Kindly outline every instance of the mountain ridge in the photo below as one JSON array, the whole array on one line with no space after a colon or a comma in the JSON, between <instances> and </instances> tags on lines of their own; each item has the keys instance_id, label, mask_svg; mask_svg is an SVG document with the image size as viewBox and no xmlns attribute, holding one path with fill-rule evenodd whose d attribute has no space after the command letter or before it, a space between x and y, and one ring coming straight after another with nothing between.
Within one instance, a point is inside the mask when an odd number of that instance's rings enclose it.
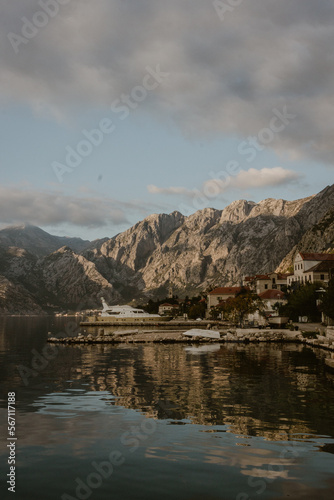
<instances>
[{"instance_id":1,"label":"mountain ridge","mask_svg":"<svg viewBox=\"0 0 334 500\"><path fill-rule=\"evenodd\" d=\"M333 247L334 223L334 185L327 187L315 195L292 201L268 198L257 203L245 200L236 200L223 209L206 208L186 217L178 211L167 214L152 214L125 231L112 237L90 242L80 239L55 237L35 227L0 230L0 275L34 300L39 308L49 305L63 308L67 306L84 308L100 306L101 295L111 303L165 296L170 286L179 294L196 294L213 286L239 285L245 275L263 273L277 269L286 271L297 248L304 248L310 251L320 251ZM19 247L21 242L26 248Z\"/></svg>"},{"instance_id":2,"label":"mountain ridge","mask_svg":"<svg viewBox=\"0 0 334 500\"><path fill-rule=\"evenodd\" d=\"M0 246L4 247L8 247L10 246L24 249L39 256L43 256L48 254L67 244L77 251L82 251L92 242L75 237L64 237L51 235L39 227L29 224L18 224L20 225L9 226L0 230Z\"/></svg>"}]
</instances>

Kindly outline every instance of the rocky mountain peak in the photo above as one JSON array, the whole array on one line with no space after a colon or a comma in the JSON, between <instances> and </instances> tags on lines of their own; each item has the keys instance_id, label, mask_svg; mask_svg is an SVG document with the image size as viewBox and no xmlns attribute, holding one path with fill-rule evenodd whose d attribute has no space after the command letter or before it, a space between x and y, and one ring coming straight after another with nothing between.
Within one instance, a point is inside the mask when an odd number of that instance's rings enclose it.
<instances>
[{"instance_id":1,"label":"rocky mountain peak","mask_svg":"<svg viewBox=\"0 0 334 500\"><path fill-rule=\"evenodd\" d=\"M229 205L223 210L221 214L220 223L227 222L239 223L246 219L246 218L251 212L256 205L256 203L252 201L242 200L236 200Z\"/></svg>"},{"instance_id":2,"label":"rocky mountain peak","mask_svg":"<svg viewBox=\"0 0 334 500\"><path fill-rule=\"evenodd\" d=\"M308 251L330 251L334 248L333 233L334 186L328 186L317 195L293 201L268 198L258 203L239 199L222 210L206 208L186 217L177 211L167 214L152 214L126 231L110 239L93 242L82 252L69 243L75 239L61 239L35 231L35 237L29 239L24 228L24 239L17 238L18 231L13 229L13 234L5 230L0 231L0 273L11 282L16 290L19 285L25 288L19 292L30 294L39 304L50 303L68 307L78 304L93 306L100 305L101 293L110 303L164 295L170 286L181 295L198 293L210 286L238 285L245 275L267 273L277 268L286 256L291 255L282 265L284 269L290 265L293 252L302 247ZM4 281L4 289L10 285ZM50 253L44 255L48 248Z\"/></svg>"},{"instance_id":3,"label":"rocky mountain peak","mask_svg":"<svg viewBox=\"0 0 334 500\"><path fill-rule=\"evenodd\" d=\"M184 219L184 224L189 227L196 226L197 228L201 228L205 229L214 225L218 223L220 219L222 211L216 209L210 208L206 208L197 211L193 214L185 218Z\"/></svg>"},{"instance_id":4,"label":"rocky mountain peak","mask_svg":"<svg viewBox=\"0 0 334 500\"><path fill-rule=\"evenodd\" d=\"M65 245L65 246L62 247L58 249L54 252L52 253L55 254L66 254L64 253L74 254L73 250L69 247Z\"/></svg>"}]
</instances>

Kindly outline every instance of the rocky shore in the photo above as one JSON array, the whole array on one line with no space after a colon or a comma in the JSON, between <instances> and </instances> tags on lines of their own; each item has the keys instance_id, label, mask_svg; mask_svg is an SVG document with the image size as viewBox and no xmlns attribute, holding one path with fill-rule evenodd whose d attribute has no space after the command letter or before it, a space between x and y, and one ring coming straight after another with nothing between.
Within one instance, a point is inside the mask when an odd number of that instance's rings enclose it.
<instances>
[{"instance_id":1,"label":"rocky shore","mask_svg":"<svg viewBox=\"0 0 334 500\"><path fill-rule=\"evenodd\" d=\"M212 339L197 337L187 337L183 334L186 330L160 330L144 330L136 332L113 332L105 333L101 331L95 335L91 334L81 333L74 337L53 337L49 335L48 342L53 343L72 344L116 344L125 343L129 344L152 343L184 343L188 344L199 343L223 343L227 342L248 343L275 342L294 342L303 343L315 347L319 347L334 352L334 333L330 331L324 335L313 334L313 338L310 338L310 332L305 332L285 330L277 330L267 329L263 330L253 329L236 329L218 330L220 334L220 338L216 339Z\"/></svg>"}]
</instances>

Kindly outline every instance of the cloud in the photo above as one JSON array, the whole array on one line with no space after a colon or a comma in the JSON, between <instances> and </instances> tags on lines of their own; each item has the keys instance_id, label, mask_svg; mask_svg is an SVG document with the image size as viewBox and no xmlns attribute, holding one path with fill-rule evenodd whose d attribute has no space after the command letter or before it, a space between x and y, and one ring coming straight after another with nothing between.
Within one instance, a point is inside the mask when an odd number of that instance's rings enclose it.
<instances>
[{"instance_id":1,"label":"cloud","mask_svg":"<svg viewBox=\"0 0 334 500\"><path fill-rule=\"evenodd\" d=\"M270 146L280 153L289 153L295 157L307 157L332 163L334 151L334 102L332 98L334 83L333 47L334 43L334 2L314 0L253 0L232 8L220 19L211 1L113 0L71 0L64 5L59 5L59 13L50 19L36 34L20 44L17 55L7 35L11 33L21 36L25 18L31 22L43 1L17 0L1 4L0 29L2 36L0 43L1 85L3 103L10 101L27 103L38 113L52 113L59 118L84 106L105 109L123 93L129 93L134 86L141 83L147 65L159 65L171 75L145 100L145 109L160 118L173 119L185 134L203 136L222 134L236 134L241 137L254 136L271 120L273 108L282 109L284 105L296 118L284 130L276 135Z\"/></svg>"},{"instance_id":2,"label":"cloud","mask_svg":"<svg viewBox=\"0 0 334 500\"><path fill-rule=\"evenodd\" d=\"M215 183L221 186L221 193L228 189L233 188L242 190L247 189L269 187L274 187L289 184L301 178L301 175L293 171L285 169L281 167L275 167L273 168L266 168L260 169L250 168L248 171L242 170L234 177L229 177L226 183L219 179L213 179L205 182L203 191L211 183Z\"/></svg>"},{"instance_id":3,"label":"cloud","mask_svg":"<svg viewBox=\"0 0 334 500\"><path fill-rule=\"evenodd\" d=\"M64 223L90 228L112 225L120 225L128 222L125 212L126 207L115 201L101 198L68 196L54 192L43 192L32 190L25 190L17 188L10 188L0 187L0 222L8 224L26 222L38 225L58 225Z\"/></svg>"},{"instance_id":4,"label":"cloud","mask_svg":"<svg viewBox=\"0 0 334 500\"><path fill-rule=\"evenodd\" d=\"M151 184L147 188L150 193L155 194L194 196L204 195L210 198L217 196L229 190L234 189L241 190L280 186L289 184L298 180L302 177L299 173L280 167L268 168L259 169L251 168L248 170L240 170L238 174L234 176L229 176L224 172L211 179L204 182L201 190L195 189L191 190L183 187L178 187L160 188Z\"/></svg>"},{"instance_id":5,"label":"cloud","mask_svg":"<svg viewBox=\"0 0 334 500\"><path fill-rule=\"evenodd\" d=\"M190 190L186 188L180 187L174 187L164 188L158 187L154 185L148 185L147 188L148 192L152 194L160 194L175 195L173 194L179 195L183 195L188 196L193 194L193 190Z\"/></svg>"}]
</instances>

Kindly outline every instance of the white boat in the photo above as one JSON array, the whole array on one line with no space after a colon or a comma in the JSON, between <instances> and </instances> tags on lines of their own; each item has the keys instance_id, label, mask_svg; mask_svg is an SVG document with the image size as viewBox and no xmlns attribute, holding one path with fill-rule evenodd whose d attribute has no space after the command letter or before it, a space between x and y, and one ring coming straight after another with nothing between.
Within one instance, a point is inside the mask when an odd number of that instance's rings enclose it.
<instances>
[{"instance_id":1,"label":"white boat","mask_svg":"<svg viewBox=\"0 0 334 500\"><path fill-rule=\"evenodd\" d=\"M268 317L267 319L270 325L276 326L281 326L286 325L287 322L288 324L289 318L290 317L276 316L271 316L273 317Z\"/></svg>"},{"instance_id":2,"label":"white boat","mask_svg":"<svg viewBox=\"0 0 334 500\"><path fill-rule=\"evenodd\" d=\"M168 317L163 317L158 314L151 314L141 309L136 308L126 305L121 305L109 306L103 298L101 299L103 307L101 314L98 318L98 321L123 322L133 323L134 322L148 322L152 321L154 322L165 321L171 319Z\"/></svg>"},{"instance_id":3,"label":"white boat","mask_svg":"<svg viewBox=\"0 0 334 500\"><path fill-rule=\"evenodd\" d=\"M215 339L220 339L220 333L217 331L210 330L196 329L191 329L183 333L183 335L191 337L201 337Z\"/></svg>"}]
</instances>

